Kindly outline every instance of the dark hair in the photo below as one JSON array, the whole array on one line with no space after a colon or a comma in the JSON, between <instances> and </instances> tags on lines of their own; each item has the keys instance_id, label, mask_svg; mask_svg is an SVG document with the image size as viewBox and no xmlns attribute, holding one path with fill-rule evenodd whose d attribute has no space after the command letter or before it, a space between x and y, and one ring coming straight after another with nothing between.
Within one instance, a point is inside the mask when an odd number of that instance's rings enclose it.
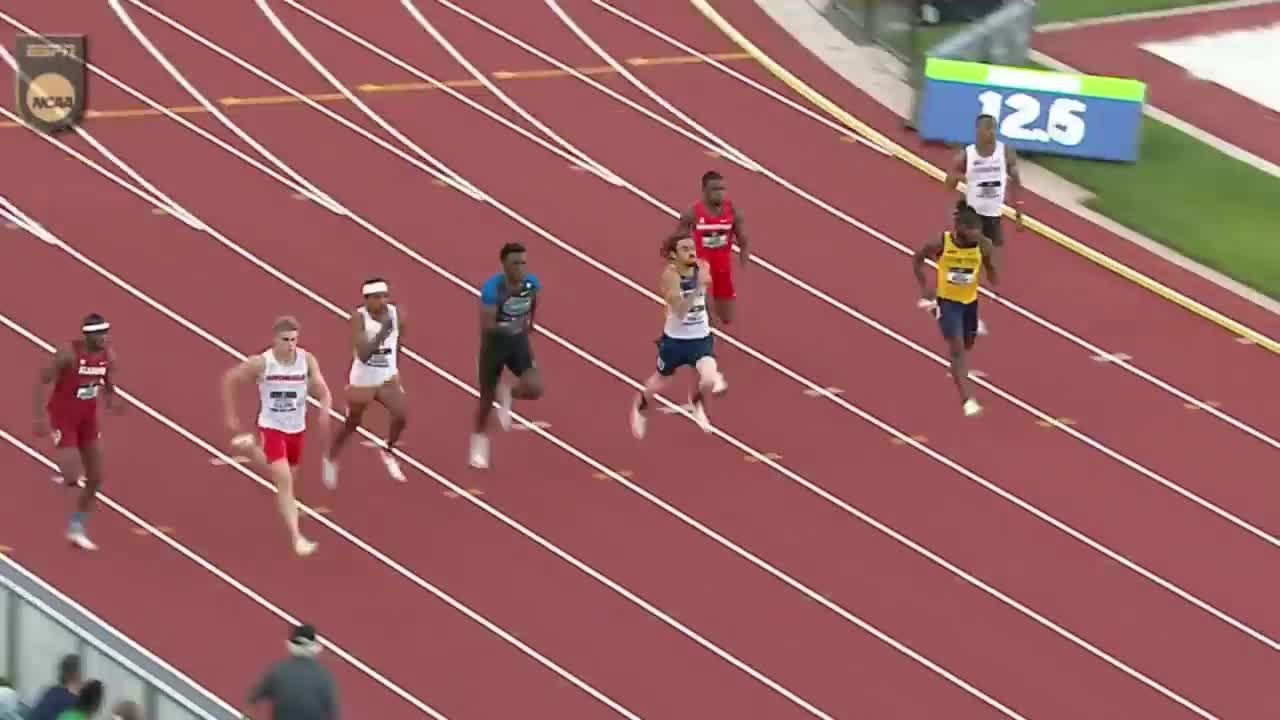
<instances>
[{"instance_id":1,"label":"dark hair","mask_svg":"<svg viewBox=\"0 0 1280 720\"><path fill-rule=\"evenodd\" d=\"M505 261L509 255L517 253L526 253L526 248L521 243L515 242L510 242L503 245L500 252L500 260Z\"/></svg>"},{"instance_id":2,"label":"dark hair","mask_svg":"<svg viewBox=\"0 0 1280 720\"><path fill-rule=\"evenodd\" d=\"M663 258L668 258L674 254L680 241L690 237L684 234L683 236L669 237L665 239L661 247L660 252Z\"/></svg>"},{"instance_id":3,"label":"dark hair","mask_svg":"<svg viewBox=\"0 0 1280 720\"><path fill-rule=\"evenodd\" d=\"M104 688L102 683L97 680L92 680L85 684L81 689L75 702L75 707L85 711L89 714L95 713L100 707L103 701L104 695Z\"/></svg>"},{"instance_id":4,"label":"dark hair","mask_svg":"<svg viewBox=\"0 0 1280 720\"><path fill-rule=\"evenodd\" d=\"M80 657L74 654L70 654L63 657L60 661L58 667L58 674L60 683L65 684L79 677L82 671L82 662Z\"/></svg>"},{"instance_id":5,"label":"dark hair","mask_svg":"<svg viewBox=\"0 0 1280 720\"><path fill-rule=\"evenodd\" d=\"M957 224L966 227L973 227L981 225L981 220L979 215L976 210L962 201L957 204L955 216Z\"/></svg>"},{"instance_id":6,"label":"dark hair","mask_svg":"<svg viewBox=\"0 0 1280 720\"><path fill-rule=\"evenodd\" d=\"M978 115L975 121L975 125L981 124L983 120L990 120L994 123L997 121L994 115L986 113L983 113Z\"/></svg>"},{"instance_id":7,"label":"dark hair","mask_svg":"<svg viewBox=\"0 0 1280 720\"><path fill-rule=\"evenodd\" d=\"M723 176L717 171L711 170L703 174L701 178L701 187L706 188L711 181L718 180L723 180Z\"/></svg>"},{"instance_id":8,"label":"dark hair","mask_svg":"<svg viewBox=\"0 0 1280 720\"><path fill-rule=\"evenodd\" d=\"M387 281L381 277L371 277L373 278L366 279L361 286L376 283L384 283Z\"/></svg>"}]
</instances>

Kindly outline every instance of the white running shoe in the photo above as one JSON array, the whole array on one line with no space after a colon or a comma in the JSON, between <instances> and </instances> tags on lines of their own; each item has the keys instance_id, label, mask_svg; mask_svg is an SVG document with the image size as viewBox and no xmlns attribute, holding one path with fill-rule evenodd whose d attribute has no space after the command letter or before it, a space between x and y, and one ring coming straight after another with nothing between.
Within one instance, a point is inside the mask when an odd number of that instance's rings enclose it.
<instances>
[{"instance_id":1,"label":"white running shoe","mask_svg":"<svg viewBox=\"0 0 1280 720\"><path fill-rule=\"evenodd\" d=\"M505 431L510 431L512 426L511 406L512 404L512 388L508 385L504 383L498 386L496 390L496 398L498 402L497 418L501 428Z\"/></svg>"},{"instance_id":2,"label":"white running shoe","mask_svg":"<svg viewBox=\"0 0 1280 720\"><path fill-rule=\"evenodd\" d=\"M306 557L311 555L317 550L317 543L307 539L299 535L294 542L294 553L300 557Z\"/></svg>"},{"instance_id":3,"label":"white running shoe","mask_svg":"<svg viewBox=\"0 0 1280 720\"><path fill-rule=\"evenodd\" d=\"M380 455L389 475L395 480L399 482L406 482L406 477L401 468L399 461L392 452L385 450L381 450Z\"/></svg>"},{"instance_id":4,"label":"white running shoe","mask_svg":"<svg viewBox=\"0 0 1280 720\"><path fill-rule=\"evenodd\" d=\"M82 528L71 528L66 535L67 540L73 545L88 551L96 551L99 547L92 542Z\"/></svg>"},{"instance_id":5,"label":"white running shoe","mask_svg":"<svg viewBox=\"0 0 1280 720\"><path fill-rule=\"evenodd\" d=\"M696 401L692 403L692 414L699 427L706 433L711 433L712 427L709 418L705 410L704 404L700 401Z\"/></svg>"},{"instance_id":6,"label":"white running shoe","mask_svg":"<svg viewBox=\"0 0 1280 720\"><path fill-rule=\"evenodd\" d=\"M638 405L633 402L630 413L630 425L633 436L637 439L644 439L647 427L647 419L643 413L639 410Z\"/></svg>"},{"instance_id":7,"label":"white running shoe","mask_svg":"<svg viewBox=\"0 0 1280 720\"><path fill-rule=\"evenodd\" d=\"M327 457L322 457L322 481L325 487L330 490L336 490L338 481L337 477L338 473L337 463L333 460Z\"/></svg>"},{"instance_id":8,"label":"white running shoe","mask_svg":"<svg viewBox=\"0 0 1280 720\"><path fill-rule=\"evenodd\" d=\"M983 319L979 319L977 326L977 335L984 336L988 335L988 329L986 324Z\"/></svg>"},{"instance_id":9,"label":"white running shoe","mask_svg":"<svg viewBox=\"0 0 1280 720\"><path fill-rule=\"evenodd\" d=\"M965 415L971 417L976 416L982 413L983 409L976 399L971 398L966 400L963 406L963 411Z\"/></svg>"},{"instance_id":10,"label":"white running shoe","mask_svg":"<svg viewBox=\"0 0 1280 720\"><path fill-rule=\"evenodd\" d=\"M489 466L489 440L487 436L483 434L472 434L470 445L470 458L469 463L471 467L479 469L487 469Z\"/></svg>"}]
</instances>

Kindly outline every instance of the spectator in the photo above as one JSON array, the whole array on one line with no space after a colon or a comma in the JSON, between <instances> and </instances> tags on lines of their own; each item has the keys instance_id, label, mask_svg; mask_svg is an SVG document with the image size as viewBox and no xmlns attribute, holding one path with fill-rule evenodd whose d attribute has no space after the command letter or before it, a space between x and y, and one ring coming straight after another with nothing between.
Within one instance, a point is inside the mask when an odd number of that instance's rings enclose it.
<instances>
[{"instance_id":1,"label":"spectator","mask_svg":"<svg viewBox=\"0 0 1280 720\"><path fill-rule=\"evenodd\" d=\"M12 687L7 678L0 677L0 720L21 720L20 710L19 712L20 699L17 692Z\"/></svg>"},{"instance_id":2,"label":"spectator","mask_svg":"<svg viewBox=\"0 0 1280 720\"><path fill-rule=\"evenodd\" d=\"M329 671L315 659L323 649L317 639L314 627L305 624L294 627L287 645L291 657L277 662L270 667L251 691L248 698L251 705L264 701L272 703L272 720L338 720L336 686Z\"/></svg>"},{"instance_id":3,"label":"spectator","mask_svg":"<svg viewBox=\"0 0 1280 720\"><path fill-rule=\"evenodd\" d=\"M57 720L90 720L95 717L101 708L104 698L104 687L100 681L94 680L84 683L74 704L59 715Z\"/></svg>"},{"instance_id":4,"label":"spectator","mask_svg":"<svg viewBox=\"0 0 1280 720\"><path fill-rule=\"evenodd\" d=\"M112 712L112 720L143 720L141 709L135 701L122 701L115 706Z\"/></svg>"},{"instance_id":5,"label":"spectator","mask_svg":"<svg viewBox=\"0 0 1280 720\"><path fill-rule=\"evenodd\" d=\"M68 655L63 657L59 664L59 684L48 689L27 716L27 720L56 720L62 712L74 704L83 684L81 658L76 655Z\"/></svg>"}]
</instances>

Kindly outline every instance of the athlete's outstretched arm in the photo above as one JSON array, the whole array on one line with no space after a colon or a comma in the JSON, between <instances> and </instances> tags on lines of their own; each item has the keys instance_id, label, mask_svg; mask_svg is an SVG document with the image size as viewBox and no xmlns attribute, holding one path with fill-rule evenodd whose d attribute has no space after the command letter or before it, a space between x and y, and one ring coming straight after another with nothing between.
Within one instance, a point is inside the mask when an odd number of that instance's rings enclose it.
<instances>
[{"instance_id":1,"label":"athlete's outstretched arm","mask_svg":"<svg viewBox=\"0 0 1280 720\"><path fill-rule=\"evenodd\" d=\"M672 234L666 240L671 241L690 236L695 224L695 216L692 208L688 208L682 213L678 219L676 227Z\"/></svg>"},{"instance_id":2,"label":"athlete's outstretched arm","mask_svg":"<svg viewBox=\"0 0 1280 720\"><path fill-rule=\"evenodd\" d=\"M38 375L38 379L33 388L33 418L36 435L42 437L49 434L48 422L45 416L45 411L53 383L62 371L71 365L74 356L67 348L60 348L55 352L54 356L49 363L42 367Z\"/></svg>"},{"instance_id":3,"label":"athlete's outstretched arm","mask_svg":"<svg viewBox=\"0 0 1280 720\"><path fill-rule=\"evenodd\" d=\"M328 414L332 407L332 396L315 354L307 353L308 377L308 391L321 405L321 416L327 423Z\"/></svg>"},{"instance_id":4,"label":"athlete's outstretched arm","mask_svg":"<svg viewBox=\"0 0 1280 720\"><path fill-rule=\"evenodd\" d=\"M996 287L999 283L999 275L997 271L996 255L997 251L991 240L983 235L979 241L979 246L982 253L982 262L992 285Z\"/></svg>"},{"instance_id":5,"label":"athlete's outstretched arm","mask_svg":"<svg viewBox=\"0 0 1280 720\"><path fill-rule=\"evenodd\" d=\"M379 331L372 340L366 338L363 316L357 314L353 315L350 324L355 353L361 362L367 362L375 351L394 329L394 325L389 310L387 317L382 323Z\"/></svg>"},{"instance_id":6,"label":"athlete's outstretched arm","mask_svg":"<svg viewBox=\"0 0 1280 720\"><path fill-rule=\"evenodd\" d=\"M1007 171L1010 180L1008 196L1011 203L1015 205L1017 213L1017 218L1021 223L1022 189L1021 175L1017 152L1006 144L1005 148Z\"/></svg>"},{"instance_id":7,"label":"athlete's outstretched arm","mask_svg":"<svg viewBox=\"0 0 1280 720\"><path fill-rule=\"evenodd\" d=\"M965 179L967 167L965 154L962 150L954 157L951 168L945 177L944 184L948 189L953 191L957 190L959 182Z\"/></svg>"},{"instance_id":8,"label":"athlete's outstretched arm","mask_svg":"<svg viewBox=\"0 0 1280 720\"><path fill-rule=\"evenodd\" d=\"M920 290L921 298L931 299L933 294L929 291L926 285L926 280L923 268L926 259L931 258L936 259L941 253L943 249L942 243L936 240L925 244L912 255L912 266L914 275Z\"/></svg>"},{"instance_id":9,"label":"athlete's outstretched arm","mask_svg":"<svg viewBox=\"0 0 1280 720\"><path fill-rule=\"evenodd\" d=\"M241 433L241 428L235 407L235 390L239 384L253 381L265 371L265 358L259 354L251 357L224 373L221 385L225 424L231 432L237 434Z\"/></svg>"},{"instance_id":10,"label":"athlete's outstretched arm","mask_svg":"<svg viewBox=\"0 0 1280 720\"><path fill-rule=\"evenodd\" d=\"M407 328L409 324L407 320L407 315L404 310L403 306L396 302L396 314L397 318L396 323L398 327L398 346L403 346Z\"/></svg>"},{"instance_id":11,"label":"athlete's outstretched arm","mask_svg":"<svg viewBox=\"0 0 1280 720\"><path fill-rule=\"evenodd\" d=\"M750 244L747 232L745 231L744 217L741 211L735 206L733 210L734 219L733 217L734 232L736 236L736 241L740 248L740 264L744 266L750 261Z\"/></svg>"},{"instance_id":12,"label":"athlete's outstretched arm","mask_svg":"<svg viewBox=\"0 0 1280 720\"><path fill-rule=\"evenodd\" d=\"M119 372L119 365L118 356L113 349L107 349L108 363L108 372L104 384L104 405L109 411L116 412L124 408L117 404L116 387L117 383L116 378Z\"/></svg>"}]
</instances>

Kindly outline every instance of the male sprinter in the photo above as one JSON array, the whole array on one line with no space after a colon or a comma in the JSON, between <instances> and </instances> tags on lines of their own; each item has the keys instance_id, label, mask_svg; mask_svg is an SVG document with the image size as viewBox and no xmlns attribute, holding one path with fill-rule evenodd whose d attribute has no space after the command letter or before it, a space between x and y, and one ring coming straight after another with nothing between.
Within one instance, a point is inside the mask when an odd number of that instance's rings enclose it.
<instances>
[{"instance_id":1,"label":"male sprinter","mask_svg":"<svg viewBox=\"0 0 1280 720\"><path fill-rule=\"evenodd\" d=\"M998 283L992 240L982 235L982 220L973 208L966 205L958 210L955 217L955 230L942 233L941 239L929 242L912 256L913 271L921 293L920 307L934 310L951 356L951 374L963 401L963 412L967 417L981 414L982 407L974 397L969 381L966 352L973 348L978 330L978 294L980 269L985 267L993 285ZM923 268L926 258L934 258L937 265L936 289L932 292L927 289Z\"/></svg>"},{"instance_id":2,"label":"male sprinter","mask_svg":"<svg viewBox=\"0 0 1280 720\"><path fill-rule=\"evenodd\" d=\"M726 326L730 324L735 316L736 292L733 280L732 251L735 244L740 248L739 265L745 268L750 258L750 246L745 227L743 215L725 196L726 188L723 176L715 171L708 171L701 178L702 198L682 214L673 233L666 240L673 242L692 235L698 257L706 261L710 269L710 294L717 323Z\"/></svg>"}]
</instances>

